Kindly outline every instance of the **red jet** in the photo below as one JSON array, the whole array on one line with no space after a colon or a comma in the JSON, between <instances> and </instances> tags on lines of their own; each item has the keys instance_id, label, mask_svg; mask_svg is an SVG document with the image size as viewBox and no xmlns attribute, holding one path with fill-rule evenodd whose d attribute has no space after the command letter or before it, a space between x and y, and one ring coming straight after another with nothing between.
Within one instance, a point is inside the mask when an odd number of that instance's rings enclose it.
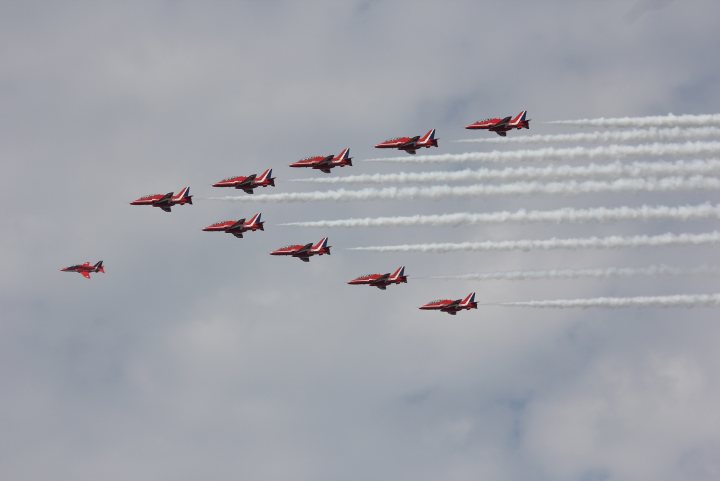
<instances>
[{"instance_id":1,"label":"red jet","mask_svg":"<svg viewBox=\"0 0 720 481\"><path fill-rule=\"evenodd\" d=\"M527 111L521 111L514 119L509 116L502 119L496 118L492 118L475 122L465 127L467 129L475 130L479 129L492 131L503 137L507 136L507 131L514 129L529 129L529 125L530 119L526 119Z\"/></svg>"},{"instance_id":2,"label":"red jet","mask_svg":"<svg viewBox=\"0 0 720 481\"><path fill-rule=\"evenodd\" d=\"M403 150L410 154L415 154L417 149L422 148L438 147L438 143L435 137L435 129L432 129L422 136L408 137L400 137L384 141L376 145L375 148L389 148Z\"/></svg>"},{"instance_id":3,"label":"red jet","mask_svg":"<svg viewBox=\"0 0 720 481\"><path fill-rule=\"evenodd\" d=\"M351 285L368 285L376 287L384 291L388 285L394 284L407 283L407 276L404 275L404 266L402 266L392 273L378 274L371 274L362 276L348 282Z\"/></svg>"},{"instance_id":4,"label":"red jet","mask_svg":"<svg viewBox=\"0 0 720 481\"><path fill-rule=\"evenodd\" d=\"M325 156L315 156L306 158L290 164L290 167L294 167L298 168L303 167L308 167L314 169L320 170L325 173L330 173L330 169L337 167L352 166L352 159L349 155L349 148L346 148L336 156L331 155Z\"/></svg>"},{"instance_id":5,"label":"red jet","mask_svg":"<svg viewBox=\"0 0 720 481\"><path fill-rule=\"evenodd\" d=\"M464 310L477 309L477 302L475 302L475 292L472 292L465 298L461 300L459 299L455 300L441 299L430 302L420 307L421 310L439 310L447 313L451 315L456 315L457 311Z\"/></svg>"},{"instance_id":6,"label":"red jet","mask_svg":"<svg viewBox=\"0 0 720 481\"><path fill-rule=\"evenodd\" d=\"M259 177L255 174L248 176L240 176L228 178L213 184L213 187L232 187L243 190L249 194L254 194L253 189L259 187L275 186L275 178L272 177L272 169L266 169Z\"/></svg>"},{"instance_id":7,"label":"red jet","mask_svg":"<svg viewBox=\"0 0 720 481\"><path fill-rule=\"evenodd\" d=\"M91 279L90 274L92 272L96 273L99 272L106 273L103 266L103 262L102 260L91 266L89 261L79 265L75 265L61 269L61 271L66 272L76 272L80 274L87 279Z\"/></svg>"},{"instance_id":8,"label":"red jet","mask_svg":"<svg viewBox=\"0 0 720 481\"><path fill-rule=\"evenodd\" d=\"M260 221L261 216L260 212L251 218L247 223L245 217L237 221L231 220L224 221L213 224L203 229L203 231L210 232L223 232L232 234L238 238L243 238L243 233L249 231L264 230L264 222Z\"/></svg>"},{"instance_id":9,"label":"red jet","mask_svg":"<svg viewBox=\"0 0 720 481\"><path fill-rule=\"evenodd\" d=\"M130 203L132 205L148 205L161 208L164 212L171 212L171 207L177 205L192 204L192 197L189 193L189 187L185 187L176 195L172 192L165 194L157 194L144 196Z\"/></svg>"},{"instance_id":10,"label":"red jet","mask_svg":"<svg viewBox=\"0 0 720 481\"><path fill-rule=\"evenodd\" d=\"M316 255L323 255L325 254L330 255L330 248L332 247L327 245L328 239L327 237L322 239L316 244L309 243L304 245L290 245L271 252L270 255L290 256L298 258L304 262L309 262L309 257Z\"/></svg>"}]
</instances>

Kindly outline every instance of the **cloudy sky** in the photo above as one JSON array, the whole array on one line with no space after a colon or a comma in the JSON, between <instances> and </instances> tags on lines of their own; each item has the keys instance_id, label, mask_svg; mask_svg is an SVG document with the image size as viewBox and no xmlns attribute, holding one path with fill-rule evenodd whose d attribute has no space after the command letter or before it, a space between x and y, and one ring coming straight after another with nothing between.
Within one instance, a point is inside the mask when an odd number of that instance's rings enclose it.
<instances>
[{"instance_id":1,"label":"cloudy sky","mask_svg":"<svg viewBox=\"0 0 720 481\"><path fill-rule=\"evenodd\" d=\"M650 0L508 2L334 1L286 2L260 2L0 2L0 202L3 207L0 248L0 478L16 480L364 480L716 480L720 475L720 370L718 313L714 309L540 310L488 306L453 317L416 309L435 297L460 297L476 289L479 302L717 292L716 276L558 281L490 282L412 279L416 277L502 270L651 265L695 266L720 262L713 246L580 251L429 254L353 252L345 247L413 242L446 242L713 231L714 221L513 225L448 228L315 229L277 226L283 222L365 216L652 204L720 202L717 192L493 197L457 200L291 204L249 204L208 200L217 179L275 168L278 192L322 189L285 180L323 174L289 169L287 164L307 155L334 153L349 145L356 165L331 175L448 169L444 167L361 163L377 154L372 145L393 135L415 135L437 127L441 153L494 148L448 141L491 134L461 128L479 118L529 109L533 134L573 131L546 121L590 117L719 112L719 2ZM240 240L199 230L212 222L251 215L262 210L267 229ZM281 245L314 241L329 234L334 255L306 263L266 255ZM127 205L142 194L177 190L189 184L197 202L171 212ZM382 291L344 284L359 274L388 271L404 263L411 282ZM72 263L104 259L107 272L89 281L57 270Z\"/></svg>"}]
</instances>

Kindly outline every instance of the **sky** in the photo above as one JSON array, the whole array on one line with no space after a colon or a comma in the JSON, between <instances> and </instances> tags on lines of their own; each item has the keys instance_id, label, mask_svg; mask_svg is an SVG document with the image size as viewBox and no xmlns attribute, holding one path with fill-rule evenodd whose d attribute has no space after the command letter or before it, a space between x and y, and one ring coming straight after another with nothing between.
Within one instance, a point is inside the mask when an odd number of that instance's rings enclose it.
<instances>
[{"instance_id":1,"label":"sky","mask_svg":"<svg viewBox=\"0 0 720 481\"><path fill-rule=\"evenodd\" d=\"M326 174L289 169L286 165L308 155L328 155L349 146L355 163L330 175L459 169L467 166L362 163L379 154L372 146L386 138L437 129L441 154L515 147L449 142L492 134L462 129L473 120L528 109L532 134L576 132L547 122L564 119L718 112L720 108L717 20L720 4L711 0L490 2L486 1L200 2L155 0L119 2L0 2L0 203L4 206L0 234L0 470L2 479L147 480L245 479L302 481L412 479L541 481L714 480L720 476L720 357L715 349L720 332L715 309L535 309L486 306L453 317L416 308L436 297L459 298L475 290L480 304L520 300L717 293L717 276L528 281L433 280L420 277L504 270L718 264L720 257L712 246L531 252L377 253L345 249L365 245L705 232L716 229L715 221L667 221L353 229L286 228L278 223L337 218L651 204L678 205L720 200L714 191L484 197L436 200L251 204L213 200L212 182L273 167L278 187L261 193L329 189L335 186L294 184L285 180ZM189 184L196 203L166 212L127 204L143 194L176 191ZM312 242L328 235L334 253L307 263L267 255L285 244ZM241 238L200 231L212 222L250 216L261 210L267 229ZM360 274L391 271L405 264L410 282L384 291L345 284ZM89 280L59 271L60 267L103 258L107 272Z\"/></svg>"}]
</instances>

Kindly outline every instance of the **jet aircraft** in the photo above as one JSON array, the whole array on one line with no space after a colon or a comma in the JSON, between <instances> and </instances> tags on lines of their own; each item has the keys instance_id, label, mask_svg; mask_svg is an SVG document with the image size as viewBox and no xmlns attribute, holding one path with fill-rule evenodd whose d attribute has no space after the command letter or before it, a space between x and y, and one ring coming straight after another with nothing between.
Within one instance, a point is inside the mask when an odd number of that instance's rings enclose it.
<instances>
[{"instance_id":1,"label":"jet aircraft","mask_svg":"<svg viewBox=\"0 0 720 481\"><path fill-rule=\"evenodd\" d=\"M330 248L332 247L327 245L328 240L327 236L315 244L310 243L303 245L291 245L275 250L270 253L271 255L288 256L296 257L305 262L309 262L309 257L316 255L323 255L325 254L330 255Z\"/></svg>"},{"instance_id":2,"label":"jet aircraft","mask_svg":"<svg viewBox=\"0 0 720 481\"><path fill-rule=\"evenodd\" d=\"M203 231L210 232L222 232L229 233L238 238L243 238L243 233L249 231L264 230L264 222L261 221L261 214L259 213L253 216L247 223L245 218L236 221L232 220L223 221L213 224L203 229Z\"/></svg>"},{"instance_id":3,"label":"jet aircraft","mask_svg":"<svg viewBox=\"0 0 720 481\"><path fill-rule=\"evenodd\" d=\"M422 136L406 137L400 137L384 141L376 145L375 148L383 149L384 148L389 148L403 150L410 154L415 154L417 149L422 148L438 147L438 143L435 137L435 129L432 129Z\"/></svg>"},{"instance_id":4,"label":"jet aircraft","mask_svg":"<svg viewBox=\"0 0 720 481\"><path fill-rule=\"evenodd\" d=\"M392 273L378 274L370 274L359 277L348 282L351 285L368 285L376 287L382 290L386 289L388 285L394 284L407 283L407 276L404 275L405 266L402 266Z\"/></svg>"},{"instance_id":5,"label":"jet aircraft","mask_svg":"<svg viewBox=\"0 0 720 481\"><path fill-rule=\"evenodd\" d=\"M249 176L239 176L228 178L213 184L213 187L231 187L242 190L249 194L253 194L254 193L253 189L259 187L275 186L275 178L272 177L272 169L267 169L259 176L252 174Z\"/></svg>"},{"instance_id":6,"label":"jet aircraft","mask_svg":"<svg viewBox=\"0 0 720 481\"><path fill-rule=\"evenodd\" d=\"M103 265L103 261L101 260L94 265L90 265L90 263L86 262L82 264L66 267L61 269L61 271L66 272L76 272L80 274L87 279L90 279L90 273L95 273L100 272L105 273Z\"/></svg>"},{"instance_id":7,"label":"jet aircraft","mask_svg":"<svg viewBox=\"0 0 720 481\"><path fill-rule=\"evenodd\" d=\"M192 197L189 193L189 187L185 187L176 195L172 192L165 194L154 194L141 197L130 203L132 205L148 205L161 208L163 211L170 212L172 206L177 205L192 204Z\"/></svg>"},{"instance_id":8,"label":"jet aircraft","mask_svg":"<svg viewBox=\"0 0 720 481\"><path fill-rule=\"evenodd\" d=\"M421 310L439 310L447 313L451 315L456 315L457 311L464 310L477 309L477 302L475 302L475 292L473 292L463 299L452 300L446 299L439 299L428 303L420 307Z\"/></svg>"},{"instance_id":9,"label":"jet aircraft","mask_svg":"<svg viewBox=\"0 0 720 481\"><path fill-rule=\"evenodd\" d=\"M491 118L484 120L475 122L465 127L466 129L475 130L487 130L492 131L503 137L507 136L507 131L514 129L529 129L529 125L530 119L526 119L527 111L522 111L515 117L508 116L501 119L499 118Z\"/></svg>"},{"instance_id":10,"label":"jet aircraft","mask_svg":"<svg viewBox=\"0 0 720 481\"><path fill-rule=\"evenodd\" d=\"M315 156L306 158L290 164L290 167L300 168L302 167L320 170L325 173L330 173L330 169L337 167L352 166L352 159L349 155L349 148L346 148L335 156L331 155L325 156Z\"/></svg>"}]
</instances>

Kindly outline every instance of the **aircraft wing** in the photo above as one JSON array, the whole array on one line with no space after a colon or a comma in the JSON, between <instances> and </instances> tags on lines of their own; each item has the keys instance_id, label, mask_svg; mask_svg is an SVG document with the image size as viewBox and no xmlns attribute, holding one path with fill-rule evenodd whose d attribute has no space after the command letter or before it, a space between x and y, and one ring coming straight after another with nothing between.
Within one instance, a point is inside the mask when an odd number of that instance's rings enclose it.
<instances>
[{"instance_id":1,"label":"aircraft wing","mask_svg":"<svg viewBox=\"0 0 720 481\"><path fill-rule=\"evenodd\" d=\"M241 229L243 227L246 220L245 218L242 218L235 223L228 227L227 230L229 231Z\"/></svg>"},{"instance_id":2,"label":"aircraft wing","mask_svg":"<svg viewBox=\"0 0 720 481\"><path fill-rule=\"evenodd\" d=\"M78 271L81 275L87 279L90 279L90 273L86 271Z\"/></svg>"},{"instance_id":3,"label":"aircraft wing","mask_svg":"<svg viewBox=\"0 0 720 481\"><path fill-rule=\"evenodd\" d=\"M389 278L389 274L383 274L383 275L371 281L370 284L373 285L377 284L381 284Z\"/></svg>"},{"instance_id":4,"label":"aircraft wing","mask_svg":"<svg viewBox=\"0 0 720 481\"><path fill-rule=\"evenodd\" d=\"M157 200L152 203L155 205L166 204L170 202L174 193L172 192L165 194L164 196Z\"/></svg>"},{"instance_id":5,"label":"aircraft wing","mask_svg":"<svg viewBox=\"0 0 720 481\"><path fill-rule=\"evenodd\" d=\"M304 262L309 262L309 257L307 256L298 256L298 258Z\"/></svg>"},{"instance_id":6,"label":"aircraft wing","mask_svg":"<svg viewBox=\"0 0 720 481\"><path fill-rule=\"evenodd\" d=\"M235 232L231 232L232 234L233 235L238 238L243 238L243 233L239 231Z\"/></svg>"},{"instance_id":7,"label":"aircraft wing","mask_svg":"<svg viewBox=\"0 0 720 481\"><path fill-rule=\"evenodd\" d=\"M171 206L167 205L158 205L163 211L167 212L171 212Z\"/></svg>"},{"instance_id":8,"label":"aircraft wing","mask_svg":"<svg viewBox=\"0 0 720 481\"><path fill-rule=\"evenodd\" d=\"M512 117L508 116L499 121L499 122L491 127L493 129L502 128L507 126L511 119L511 118Z\"/></svg>"},{"instance_id":9,"label":"aircraft wing","mask_svg":"<svg viewBox=\"0 0 720 481\"><path fill-rule=\"evenodd\" d=\"M503 137L506 137L507 135L506 131L498 130L500 131L495 131L497 134Z\"/></svg>"},{"instance_id":10,"label":"aircraft wing","mask_svg":"<svg viewBox=\"0 0 720 481\"><path fill-rule=\"evenodd\" d=\"M415 136L404 143L399 145L398 148L403 149L410 148L414 148L416 142L419 140L420 136Z\"/></svg>"}]
</instances>

